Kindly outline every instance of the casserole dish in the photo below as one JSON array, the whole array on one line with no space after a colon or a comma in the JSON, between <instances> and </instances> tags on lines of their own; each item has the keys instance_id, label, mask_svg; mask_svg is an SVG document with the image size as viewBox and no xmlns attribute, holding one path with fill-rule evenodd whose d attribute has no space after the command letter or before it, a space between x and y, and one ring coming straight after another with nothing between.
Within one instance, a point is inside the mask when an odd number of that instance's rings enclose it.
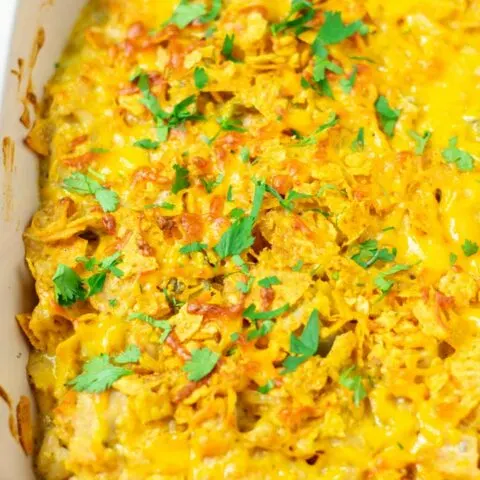
<instances>
[{"instance_id":1,"label":"casserole dish","mask_svg":"<svg viewBox=\"0 0 480 480\"><path fill-rule=\"evenodd\" d=\"M479 275L480 259L478 212L479 111L474 99L478 87L480 44L475 25L480 15L478 3L447 0L437 9L434 2L327 1L213 0L93 0L77 24L39 103L21 61L15 74L27 84L21 120L30 130L24 142L40 155L40 204L24 234L26 261L35 280L36 305L20 305L17 320L32 346L27 370L39 405L37 471L46 480L104 480L324 479L461 480L478 478L478 425L480 397ZM16 409L17 436L26 453L34 451L31 400L21 394ZM13 141L4 137L5 221L16 198L8 179L15 171ZM36 31L30 69L44 51L45 29Z\"/></svg>"}]
</instances>

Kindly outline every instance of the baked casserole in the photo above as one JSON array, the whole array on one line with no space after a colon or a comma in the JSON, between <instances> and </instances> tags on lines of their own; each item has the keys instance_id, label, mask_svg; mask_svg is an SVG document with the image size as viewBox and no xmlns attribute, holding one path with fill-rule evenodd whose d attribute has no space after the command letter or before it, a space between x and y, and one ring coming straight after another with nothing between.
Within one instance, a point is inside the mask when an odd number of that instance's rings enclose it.
<instances>
[{"instance_id":1,"label":"baked casserole","mask_svg":"<svg viewBox=\"0 0 480 480\"><path fill-rule=\"evenodd\" d=\"M41 205L25 234L26 258L36 284L39 305L17 319L32 345L28 371L37 398L41 425L36 462L39 477L48 480L370 479L383 480L479 479L480 381L480 170L480 1L470 0L93 0L86 6L49 84L27 143L41 158Z\"/></svg>"}]
</instances>

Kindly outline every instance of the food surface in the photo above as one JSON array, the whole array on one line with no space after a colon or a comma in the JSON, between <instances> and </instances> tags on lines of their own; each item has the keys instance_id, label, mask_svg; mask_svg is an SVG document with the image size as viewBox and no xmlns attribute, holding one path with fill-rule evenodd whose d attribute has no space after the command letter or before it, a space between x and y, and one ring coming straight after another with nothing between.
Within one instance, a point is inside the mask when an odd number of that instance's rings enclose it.
<instances>
[{"instance_id":1,"label":"food surface","mask_svg":"<svg viewBox=\"0 0 480 480\"><path fill-rule=\"evenodd\" d=\"M87 5L49 84L35 124L26 141L41 157L41 205L25 234L26 258L36 282L38 306L17 318L33 347L28 370L39 406L41 430L36 461L39 477L48 480L372 479L405 480L479 479L480 379L480 4L478 0L338 0L334 1L282 0L95 0Z\"/></svg>"}]
</instances>

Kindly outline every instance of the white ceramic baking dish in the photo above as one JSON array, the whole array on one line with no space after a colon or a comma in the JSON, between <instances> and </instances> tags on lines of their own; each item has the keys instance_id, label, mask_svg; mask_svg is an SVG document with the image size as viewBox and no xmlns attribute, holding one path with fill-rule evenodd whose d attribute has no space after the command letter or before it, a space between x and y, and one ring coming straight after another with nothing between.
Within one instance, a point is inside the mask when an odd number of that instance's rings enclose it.
<instances>
[{"instance_id":1,"label":"white ceramic baking dish","mask_svg":"<svg viewBox=\"0 0 480 480\"><path fill-rule=\"evenodd\" d=\"M1 201L0 212L0 295L2 299L0 329L0 387L9 395L14 411L22 395L31 398L26 372L26 364L28 357L28 345L16 323L15 314L30 311L34 300L33 284L25 265L22 233L37 206L38 198L37 190L38 160L22 143L28 129L19 121L26 106L32 110L31 104L25 100L27 91L33 92L37 98L41 98L43 87L52 74L54 67L81 8L85 4L85 0L0 0L0 134L2 138L3 154L0 176ZM34 478L31 457L26 456L19 443L13 436L9 427L9 409L6 402L0 400L0 480L28 480ZM36 56L35 51L45 32L44 44ZM32 121L35 116L30 112Z\"/></svg>"}]
</instances>

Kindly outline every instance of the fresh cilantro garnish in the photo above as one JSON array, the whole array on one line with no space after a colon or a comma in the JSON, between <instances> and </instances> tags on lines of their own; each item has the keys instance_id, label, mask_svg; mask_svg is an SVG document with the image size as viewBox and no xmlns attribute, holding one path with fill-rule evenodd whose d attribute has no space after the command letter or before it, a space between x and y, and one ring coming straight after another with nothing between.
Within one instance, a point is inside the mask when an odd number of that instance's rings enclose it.
<instances>
[{"instance_id":1,"label":"fresh cilantro garnish","mask_svg":"<svg viewBox=\"0 0 480 480\"><path fill-rule=\"evenodd\" d=\"M248 274L249 272L249 267L241 257L240 255L234 255L233 254L232 259L236 266L237 265L244 274Z\"/></svg>"},{"instance_id":2,"label":"fresh cilantro garnish","mask_svg":"<svg viewBox=\"0 0 480 480\"><path fill-rule=\"evenodd\" d=\"M230 215L230 217L234 219L238 219L244 216L245 215L245 211L242 209L237 207L233 209L232 210L229 215Z\"/></svg>"},{"instance_id":3,"label":"fresh cilantro garnish","mask_svg":"<svg viewBox=\"0 0 480 480\"><path fill-rule=\"evenodd\" d=\"M196 67L194 73L194 81L196 88L200 90L204 88L207 84L209 79L207 74L204 68L200 67Z\"/></svg>"},{"instance_id":4,"label":"fresh cilantro garnish","mask_svg":"<svg viewBox=\"0 0 480 480\"><path fill-rule=\"evenodd\" d=\"M154 204L145 205L145 209L159 208L163 208L169 210L173 210L175 207L175 205L167 202L163 202L159 204L154 203Z\"/></svg>"},{"instance_id":5,"label":"fresh cilantro garnish","mask_svg":"<svg viewBox=\"0 0 480 480\"><path fill-rule=\"evenodd\" d=\"M199 18L199 20L203 23L207 23L216 20L219 16L221 12L222 4L222 0L212 0L212 6L211 11Z\"/></svg>"},{"instance_id":6,"label":"fresh cilantro garnish","mask_svg":"<svg viewBox=\"0 0 480 480\"><path fill-rule=\"evenodd\" d=\"M212 192L215 188L221 184L224 178L224 174L219 174L215 180L208 180L204 178L199 179L202 183L207 193L212 193Z\"/></svg>"},{"instance_id":7,"label":"fresh cilantro garnish","mask_svg":"<svg viewBox=\"0 0 480 480\"><path fill-rule=\"evenodd\" d=\"M320 325L318 312L315 308L311 314L307 323L300 337L295 336L292 332L290 339L290 354L283 362L284 370L280 373L284 374L295 371L299 366L311 357L316 354L319 344L319 337Z\"/></svg>"},{"instance_id":8,"label":"fresh cilantro garnish","mask_svg":"<svg viewBox=\"0 0 480 480\"><path fill-rule=\"evenodd\" d=\"M243 282L240 281L236 283L236 288L241 292L244 294L246 294L250 291L254 281L254 277L250 276L247 283Z\"/></svg>"},{"instance_id":9,"label":"fresh cilantro garnish","mask_svg":"<svg viewBox=\"0 0 480 480\"><path fill-rule=\"evenodd\" d=\"M325 20L314 41L312 47L314 54L322 58L326 58L328 54L325 46L339 43L357 33L364 35L368 33L368 26L359 20L347 25L343 23L340 12L335 12L325 11L324 16Z\"/></svg>"},{"instance_id":10,"label":"fresh cilantro garnish","mask_svg":"<svg viewBox=\"0 0 480 480\"><path fill-rule=\"evenodd\" d=\"M240 337L240 334L237 332L235 332L230 335L230 338L233 343L234 342L238 341Z\"/></svg>"},{"instance_id":11,"label":"fresh cilantro garnish","mask_svg":"<svg viewBox=\"0 0 480 480\"><path fill-rule=\"evenodd\" d=\"M118 277L123 276L123 272L117 266L121 261L121 252L117 252L111 256L106 258L98 263L95 258L79 257L76 260L84 265L84 268L88 271L93 271L96 266L98 268L98 272L86 279L82 279L76 272L69 267L63 264L59 264L53 278L55 298L58 304L63 306L67 306L71 305L77 301L82 301L103 290L107 272L110 272Z\"/></svg>"},{"instance_id":12,"label":"fresh cilantro garnish","mask_svg":"<svg viewBox=\"0 0 480 480\"><path fill-rule=\"evenodd\" d=\"M326 96L333 99L333 93L327 78L325 77L318 81L311 83L304 77L302 77L301 82L302 87L306 89L310 88L315 91L318 95L322 96Z\"/></svg>"},{"instance_id":13,"label":"fresh cilantro garnish","mask_svg":"<svg viewBox=\"0 0 480 480\"><path fill-rule=\"evenodd\" d=\"M174 181L172 185L171 191L175 194L182 190L187 188L190 186L189 177L189 173L188 169L180 165L176 164L173 167L175 171L175 177Z\"/></svg>"},{"instance_id":14,"label":"fresh cilantro garnish","mask_svg":"<svg viewBox=\"0 0 480 480\"><path fill-rule=\"evenodd\" d=\"M460 171L472 171L474 167L474 159L472 155L465 151L457 148L458 137L453 137L449 139L449 144L448 148L443 150L442 155L445 160L449 163L455 163Z\"/></svg>"},{"instance_id":15,"label":"fresh cilantro garnish","mask_svg":"<svg viewBox=\"0 0 480 480\"><path fill-rule=\"evenodd\" d=\"M110 388L115 381L125 376L133 374L132 371L112 364L109 356L105 354L102 354L93 358L84 364L82 373L71 381L67 382L67 386L72 386L74 390L79 392L98 393L102 392Z\"/></svg>"},{"instance_id":16,"label":"fresh cilantro garnish","mask_svg":"<svg viewBox=\"0 0 480 480\"><path fill-rule=\"evenodd\" d=\"M266 191L274 196L279 202L282 207L289 211L293 211L294 206L293 202L296 200L304 199L313 197L312 195L294 191L295 190L290 190L284 199L277 190L273 187L269 185L266 185Z\"/></svg>"},{"instance_id":17,"label":"fresh cilantro garnish","mask_svg":"<svg viewBox=\"0 0 480 480\"><path fill-rule=\"evenodd\" d=\"M172 330L172 327L168 321L164 320L158 320L150 316L140 312L138 313L131 313L128 318L130 321L135 319L143 321L155 328L159 328L163 330L163 332L159 339L160 343L164 342Z\"/></svg>"},{"instance_id":18,"label":"fresh cilantro garnish","mask_svg":"<svg viewBox=\"0 0 480 480\"><path fill-rule=\"evenodd\" d=\"M200 252L206 250L208 247L208 245L197 241L184 246L180 248L179 252L183 254L188 254L196 252Z\"/></svg>"},{"instance_id":19,"label":"fresh cilantro garnish","mask_svg":"<svg viewBox=\"0 0 480 480\"><path fill-rule=\"evenodd\" d=\"M139 348L135 345L129 345L125 350L125 351L116 356L114 360L117 364L136 363L140 359L141 353Z\"/></svg>"},{"instance_id":20,"label":"fresh cilantro garnish","mask_svg":"<svg viewBox=\"0 0 480 480\"><path fill-rule=\"evenodd\" d=\"M117 209L119 202L119 198L117 193L102 186L98 182L79 172L75 172L69 177L65 179L62 186L68 191L82 195L94 195L104 212L112 212Z\"/></svg>"},{"instance_id":21,"label":"fresh cilantro garnish","mask_svg":"<svg viewBox=\"0 0 480 480\"><path fill-rule=\"evenodd\" d=\"M333 280L338 281L340 277L340 272L338 271L334 271L331 276Z\"/></svg>"},{"instance_id":22,"label":"fresh cilantro garnish","mask_svg":"<svg viewBox=\"0 0 480 480\"><path fill-rule=\"evenodd\" d=\"M240 153L240 159L241 159L243 163L247 163L249 161L250 157L250 153L249 148L244 146L244 147L241 148Z\"/></svg>"},{"instance_id":23,"label":"fresh cilantro garnish","mask_svg":"<svg viewBox=\"0 0 480 480\"><path fill-rule=\"evenodd\" d=\"M232 185L229 185L227 192L227 193L226 197L228 202L232 202L233 200L233 189Z\"/></svg>"},{"instance_id":24,"label":"fresh cilantro garnish","mask_svg":"<svg viewBox=\"0 0 480 480\"><path fill-rule=\"evenodd\" d=\"M279 285L282 283L281 282L277 276L269 276L259 280L258 284L262 287L265 288L269 288L275 285Z\"/></svg>"},{"instance_id":25,"label":"fresh cilantro garnish","mask_svg":"<svg viewBox=\"0 0 480 480\"><path fill-rule=\"evenodd\" d=\"M82 280L76 272L69 267L63 264L59 264L53 278L55 299L58 304L62 306L69 306L78 301L84 300L86 297L86 292L84 288Z\"/></svg>"},{"instance_id":26,"label":"fresh cilantro garnish","mask_svg":"<svg viewBox=\"0 0 480 480\"><path fill-rule=\"evenodd\" d=\"M335 112L332 112L326 122L321 125L314 131L313 135L302 138L296 145L299 146L315 145L318 142L315 136L324 131L335 126L338 122L338 118Z\"/></svg>"},{"instance_id":27,"label":"fresh cilantro garnish","mask_svg":"<svg viewBox=\"0 0 480 480\"><path fill-rule=\"evenodd\" d=\"M278 317L286 312L290 309L290 305L286 304L274 310L261 312L257 312L254 304L250 304L244 311L243 314L244 318L247 318L253 321L264 320L269 320Z\"/></svg>"},{"instance_id":28,"label":"fresh cilantro garnish","mask_svg":"<svg viewBox=\"0 0 480 480\"><path fill-rule=\"evenodd\" d=\"M145 149L156 149L160 146L160 142L145 138L146 139L141 139L135 142L134 141L134 146L136 146Z\"/></svg>"},{"instance_id":29,"label":"fresh cilantro garnish","mask_svg":"<svg viewBox=\"0 0 480 480\"><path fill-rule=\"evenodd\" d=\"M109 300L109 304L111 307L115 307L118 303L118 300L114 298Z\"/></svg>"},{"instance_id":30,"label":"fresh cilantro garnish","mask_svg":"<svg viewBox=\"0 0 480 480\"><path fill-rule=\"evenodd\" d=\"M326 78L326 71L328 70L334 73L339 74L343 74L343 68L335 63L325 59L319 57L315 57L314 61L313 76L314 80L318 83Z\"/></svg>"},{"instance_id":31,"label":"fresh cilantro garnish","mask_svg":"<svg viewBox=\"0 0 480 480\"><path fill-rule=\"evenodd\" d=\"M357 369L356 365L352 365L341 373L339 379L339 383L346 388L353 392L354 402L357 407L363 399L368 395L363 384L363 380L361 375L356 373Z\"/></svg>"},{"instance_id":32,"label":"fresh cilantro garnish","mask_svg":"<svg viewBox=\"0 0 480 480\"><path fill-rule=\"evenodd\" d=\"M424 152L428 142L432 135L432 132L426 131L424 132L423 136L412 130L409 130L409 135L416 143L415 154L418 155L423 155Z\"/></svg>"},{"instance_id":33,"label":"fresh cilantro garnish","mask_svg":"<svg viewBox=\"0 0 480 480\"><path fill-rule=\"evenodd\" d=\"M265 183L258 181L256 183L252 209L249 216L236 220L226 232L222 236L219 242L214 248L215 252L223 259L229 256L238 255L252 246L254 242L254 238L252 234L252 230L260 211L261 206L265 192Z\"/></svg>"},{"instance_id":34,"label":"fresh cilantro garnish","mask_svg":"<svg viewBox=\"0 0 480 480\"><path fill-rule=\"evenodd\" d=\"M175 10L172 16L168 21L167 24L174 24L182 29L198 18L206 14L206 11L204 5L195 3L190 3L189 0L181 0L179 4Z\"/></svg>"},{"instance_id":35,"label":"fresh cilantro garnish","mask_svg":"<svg viewBox=\"0 0 480 480\"><path fill-rule=\"evenodd\" d=\"M90 150L91 153L97 154L101 154L108 153L109 151L108 149L101 147L92 147Z\"/></svg>"},{"instance_id":36,"label":"fresh cilantro garnish","mask_svg":"<svg viewBox=\"0 0 480 480\"><path fill-rule=\"evenodd\" d=\"M239 63L240 61L233 56L234 42L235 36L234 34L228 35L228 33L225 37L222 48L221 52L222 54L225 58L226 59L235 63Z\"/></svg>"},{"instance_id":37,"label":"fresh cilantro garnish","mask_svg":"<svg viewBox=\"0 0 480 480\"><path fill-rule=\"evenodd\" d=\"M394 247L391 252L386 248L379 249L377 240L368 240L358 245L359 249L358 252L351 257L358 265L365 269L367 269L373 265L378 261L389 262L394 260L396 256L396 250Z\"/></svg>"},{"instance_id":38,"label":"fresh cilantro garnish","mask_svg":"<svg viewBox=\"0 0 480 480\"><path fill-rule=\"evenodd\" d=\"M294 29L294 33L297 35L308 29L305 25L315 17L315 10L311 2L307 0L292 0L289 14L284 20L271 26L272 33L276 35L281 32L290 29Z\"/></svg>"},{"instance_id":39,"label":"fresh cilantro garnish","mask_svg":"<svg viewBox=\"0 0 480 480\"><path fill-rule=\"evenodd\" d=\"M352 90L355 84L356 79L357 75L357 71L358 71L356 66L355 65L350 76L344 79L340 79L340 86L344 93L349 94Z\"/></svg>"},{"instance_id":40,"label":"fresh cilantro garnish","mask_svg":"<svg viewBox=\"0 0 480 480\"><path fill-rule=\"evenodd\" d=\"M363 150L365 145L364 134L364 127L361 127L359 130L355 139L352 143L351 147L354 152L361 151Z\"/></svg>"},{"instance_id":41,"label":"fresh cilantro garnish","mask_svg":"<svg viewBox=\"0 0 480 480\"><path fill-rule=\"evenodd\" d=\"M451 266L455 265L456 261L457 261L458 257L455 253L450 253L449 257L449 261Z\"/></svg>"},{"instance_id":42,"label":"fresh cilantro garnish","mask_svg":"<svg viewBox=\"0 0 480 480\"><path fill-rule=\"evenodd\" d=\"M379 273L374 279L375 284L384 295L388 293L394 285L394 281L390 279L386 278L387 277L403 271L409 270L411 267L411 265L398 264L385 271Z\"/></svg>"},{"instance_id":43,"label":"fresh cilantro garnish","mask_svg":"<svg viewBox=\"0 0 480 480\"><path fill-rule=\"evenodd\" d=\"M296 263L292 268L292 269L294 272L298 272L302 269L304 262L304 261L300 259Z\"/></svg>"},{"instance_id":44,"label":"fresh cilantro garnish","mask_svg":"<svg viewBox=\"0 0 480 480\"><path fill-rule=\"evenodd\" d=\"M265 385L261 386L258 387L257 390L259 393L266 394L270 392L275 386L275 381L270 379Z\"/></svg>"},{"instance_id":45,"label":"fresh cilantro garnish","mask_svg":"<svg viewBox=\"0 0 480 480\"><path fill-rule=\"evenodd\" d=\"M150 90L148 74L143 73L138 76L138 86L143 98L139 100L153 115L156 125L158 141L162 142L167 140L170 130L180 125L189 120L192 121L201 119L204 117L196 112L190 112L189 107L196 103L197 97L193 95L186 98L173 107L172 113L169 113L162 109L155 95Z\"/></svg>"},{"instance_id":46,"label":"fresh cilantro garnish","mask_svg":"<svg viewBox=\"0 0 480 480\"><path fill-rule=\"evenodd\" d=\"M380 123L385 134L390 137L393 137L395 126L400 116L401 111L397 109L393 109L389 106L388 101L385 96L379 96L375 103L375 107L377 112L379 116Z\"/></svg>"},{"instance_id":47,"label":"fresh cilantro garnish","mask_svg":"<svg viewBox=\"0 0 480 480\"><path fill-rule=\"evenodd\" d=\"M477 243L470 240L466 239L462 245L461 247L463 252L466 257L469 257L477 253L479 249L479 247Z\"/></svg>"},{"instance_id":48,"label":"fresh cilantro garnish","mask_svg":"<svg viewBox=\"0 0 480 480\"><path fill-rule=\"evenodd\" d=\"M247 130L243 128L241 120L237 119L222 118L218 118L217 121L220 127L218 131L212 138L208 139L207 143L210 145L218 138L222 131L233 131L241 133L245 133Z\"/></svg>"},{"instance_id":49,"label":"fresh cilantro garnish","mask_svg":"<svg viewBox=\"0 0 480 480\"><path fill-rule=\"evenodd\" d=\"M247 333L247 339L248 341L257 340L257 339L267 335L267 334L271 332L275 324L272 320L264 320L259 328L256 328L252 330Z\"/></svg>"},{"instance_id":50,"label":"fresh cilantro garnish","mask_svg":"<svg viewBox=\"0 0 480 480\"><path fill-rule=\"evenodd\" d=\"M196 349L191 352L191 359L186 362L183 368L188 374L188 379L191 381L198 381L205 377L214 369L220 357L218 353L212 351L205 347L204 348Z\"/></svg>"},{"instance_id":51,"label":"fresh cilantro garnish","mask_svg":"<svg viewBox=\"0 0 480 480\"><path fill-rule=\"evenodd\" d=\"M177 311L186 303L184 302L179 300L174 296L170 295L167 288L163 288L163 292L166 300L169 305L170 306L176 311Z\"/></svg>"}]
</instances>

